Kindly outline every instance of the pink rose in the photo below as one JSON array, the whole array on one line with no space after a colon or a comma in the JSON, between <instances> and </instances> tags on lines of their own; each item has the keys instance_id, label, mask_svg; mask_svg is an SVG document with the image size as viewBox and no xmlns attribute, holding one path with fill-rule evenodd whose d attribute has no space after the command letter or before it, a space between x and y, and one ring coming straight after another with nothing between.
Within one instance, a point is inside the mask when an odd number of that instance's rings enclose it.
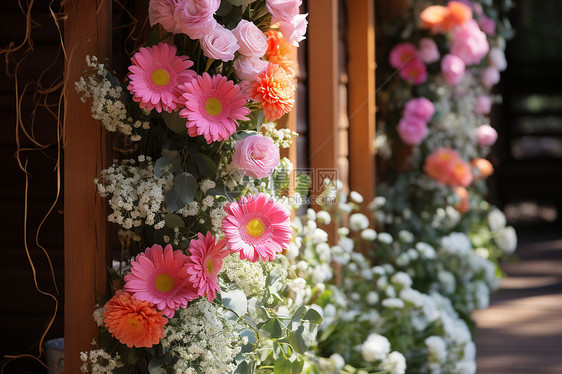
<instances>
[{"instance_id":1,"label":"pink rose","mask_svg":"<svg viewBox=\"0 0 562 374\"><path fill-rule=\"evenodd\" d=\"M490 66L482 70L481 75L481 80L482 82L485 87L490 88L496 84L500 81L500 74L497 68Z\"/></svg>"},{"instance_id":2,"label":"pink rose","mask_svg":"<svg viewBox=\"0 0 562 374\"><path fill-rule=\"evenodd\" d=\"M465 65L464 61L460 58L451 54L449 54L444 56L441 62L441 67L442 73L446 81L450 84L458 84L461 80L464 74L465 70Z\"/></svg>"},{"instance_id":3,"label":"pink rose","mask_svg":"<svg viewBox=\"0 0 562 374\"><path fill-rule=\"evenodd\" d=\"M192 39L199 39L213 30L217 24L214 18L214 14L220 6L220 0L178 0L176 4L176 9L174 15L177 24L176 28L181 28L181 31L186 34Z\"/></svg>"},{"instance_id":4,"label":"pink rose","mask_svg":"<svg viewBox=\"0 0 562 374\"><path fill-rule=\"evenodd\" d=\"M299 8L302 3L302 0L266 0L266 5L269 12L272 16L271 23L274 24L284 21L285 22L291 22L295 16L299 14Z\"/></svg>"},{"instance_id":5,"label":"pink rose","mask_svg":"<svg viewBox=\"0 0 562 374\"><path fill-rule=\"evenodd\" d=\"M424 83L427 78L427 72L426 65L418 59L416 59L405 64L400 71L399 74L404 80L414 85L418 85Z\"/></svg>"},{"instance_id":6,"label":"pink rose","mask_svg":"<svg viewBox=\"0 0 562 374\"><path fill-rule=\"evenodd\" d=\"M427 38L422 38L419 43L419 54L422 61L426 63L432 63L438 61L440 57L440 54L437 46L433 39Z\"/></svg>"},{"instance_id":7,"label":"pink rose","mask_svg":"<svg viewBox=\"0 0 562 374\"><path fill-rule=\"evenodd\" d=\"M257 77L257 76L267 69L268 65L268 61L263 60L259 58L255 57L240 56L234 63L234 67L236 76L241 80L254 81Z\"/></svg>"},{"instance_id":8,"label":"pink rose","mask_svg":"<svg viewBox=\"0 0 562 374\"><path fill-rule=\"evenodd\" d=\"M479 127L475 129L475 133L479 146L491 146L496 142L498 135L495 129L487 124Z\"/></svg>"},{"instance_id":9,"label":"pink rose","mask_svg":"<svg viewBox=\"0 0 562 374\"><path fill-rule=\"evenodd\" d=\"M479 17L478 22L480 29L484 32L489 35L494 35L495 33L495 21L492 19L484 15L483 15Z\"/></svg>"},{"instance_id":10,"label":"pink rose","mask_svg":"<svg viewBox=\"0 0 562 374\"><path fill-rule=\"evenodd\" d=\"M243 170L246 175L256 179L258 179L270 176L275 168L280 163L280 155L278 147L274 144L272 139L258 134L246 138L236 143L235 148L235 152L232 158L232 165Z\"/></svg>"},{"instance_id":11,"label":"pink rose","mask_svg":"<svg viewBox=\"0 0 562 374\"><path fill-rule=\"evenodd\" d=\"M492 66L496 68L500 71L504 71L507 67L507 63L505 55L503 50L499 48L496 47L491 49L488 56L488 60L491 66Z\"/></svg>"},{"instance_id":12,"label":"pink rose","mask_svg":"<svg viewBox=\"0 0 562 374\"><path fill-rule=\"evenodd\" d=\"M298 47L300 42L305 39L305 35L307 28L308 22L306 18L308 14L297 14L290 22L284 21L280 22L279 29L287 41L294 46Z\"/></svg>"},{"instance_id":13,"label":"pink rose","mask_svg":"<svg viewBox=\"0 0 562 374\"><path fill-rule=\"evenodd\" d=\"M417 60L418 51L412 43L404 42L398 44L390 51L389 56L389 62L392 67L398 69L404 66L408 63Z\"/></svg>"},{"instance_id":14,"label":"pink rose","mask_svg":"<svg viewBox=\"0 0 562 374\"><path fill-rule=\"evenodd\" d=\"M415 117L426 123L430 121L433 116L435 112L435 108L431 101L424 97L410 99L405 105L404 114L405 117Z\"/></svg>"},{"instance_id":15,"label":"pink rose","mask_svg":"<svg viewBox=\"0 0 562 374\"><path fill-rule=\"evenodd\" d=\"M149 7L148 11L149 15L150 26L154 26L156 24L160 24L166 31L174 33L181 33L181 27L178 27L174 18L174 14L176 7L175 0L150 0Z\"/></svg>"},{"instance_id":16,"label":"pink rose","mask_svg":"<svg viewBox=\"0 0 562 374\"><path fill-rule=\"evenodd\" d=\"M483 95L480 95L476 98L476 102L474 110L475 114L483 114L481 115L489 114L491 111L492 103L492 99L488 96Z\"/></svg>"},{"instance_id":17,"label":"pink rose","mask_svg":"<svg viewBox=\"0 0 562 374\"><path fill-rule=\"evenodd\" d=\"M477 23L472 19L463 24L454 28L451 35L451 42L450 53L459 57L468 65L473 64L478 64L481 60L489 51L489 46L486 35L485 33L481 31Z\"/></svg>"},{"instance_id":18,"label":"pink rose","mask_svg":"<svg viewBox=\"0 0 562 374\"><path fill-rule=\"evenodd\" d=\"M206 57L217 60L225 61L230 61L234 59L235 53L239 48L236 38L232 32L221 25L217 24L214 30L200 39L201 46Z\"/></svg>"},{"instance_id":19,"label":"pink rose","mask_svg":"<svg viewBox=\"0 0 562 374\"><path fill-rule=\"evenodd\" d=\"M417 117L405 116L400 120L397 130L401 138L406 144L411 145L419 145L427 135L428 131L426 123Z\"/></svg>"},{"instance_id":20,"label":"pink rose","mask_svg":"<svg viewBox=\"0 0 562 374\"><path fill-rule=\"evenodd\" d=\"M241 20L236 27L232 31L238 41L239 49L239 53L245 56L255 57L259 58L263 56L267 50L268 47L266 35L253 23L246 20Z\"/></svg>"}]
</instances>

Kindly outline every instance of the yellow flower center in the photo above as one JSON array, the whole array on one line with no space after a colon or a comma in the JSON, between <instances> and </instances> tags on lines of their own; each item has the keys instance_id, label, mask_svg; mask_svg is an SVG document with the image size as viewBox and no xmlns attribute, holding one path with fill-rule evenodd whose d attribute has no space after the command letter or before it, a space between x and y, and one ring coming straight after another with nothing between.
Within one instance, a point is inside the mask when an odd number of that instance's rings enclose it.
<instances>
[{"instance_id":1,"label":"yellow flower center","mask_svg":"<svg viewBox=\"0 0 562 374\"><path fill-rule=\"evenodd\" d=\"M213 273L213 263L211 259L208 259L206 262L206 268L208 273L211 274Z\"/></svg>"},{"instance_id":2,"label":"yellow flower center","mask_svg":"<svg viewBox=\"0 0 562 374\"><path fill-rule=\"evenodd\" d=\"M205 109L209 115L213 116L217 116L221 113L223 108L221 102L217 99L213 97L209 97L205 103Z\"/></svg>"},{"instance_id":3,"label":"yellow flower center","mask_svg":"<svg viewBox=\"0 0 562 374\"><path fill-rule=\"evenodd\" d=\"M137 332L143 328L137 318L130 318L127 320L129 331L136 332Z\"/></svg>"},{"instance_id":4,"label":"yellow flower center","mask_svg":"<svg viewBox=\"0 0 562 374\"><path fill-rule=\"evenodd\" d=\"M155 286L158 291L164 293L168 292L173 289L175 283L173 277L166 273L160 273L162 274L158 274L155 278Z\"/></svg>"},{"instance_id":5,"label":"yellow flower center","mask_svg":"<svg viewBox=\"0 0 562 374\"><path fill-rule=\"evenodd\" d=\"M170 76L166 70L161 68L157 68L151 75L151 79L155 85L159 86L163 86L167 85L170 81Z\"/></svg>"},{"instance_id":6,"label":"yellow flower center","mask_svg":"<svg viewBox=\"0 0 562 374\"><path fill-rule=\"evenodd\" d=\"M264 234L265 230L265 224L259 219L255 218L250 220L246 226L246 230L247 234L255 238L259 238Z\"/></svg>"}]
</instances>

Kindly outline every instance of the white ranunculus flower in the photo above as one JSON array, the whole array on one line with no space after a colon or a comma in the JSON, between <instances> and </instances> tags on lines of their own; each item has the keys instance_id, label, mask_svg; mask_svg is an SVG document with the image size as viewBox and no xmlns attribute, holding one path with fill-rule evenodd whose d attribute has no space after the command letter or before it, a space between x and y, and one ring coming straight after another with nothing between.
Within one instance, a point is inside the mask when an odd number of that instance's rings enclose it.
<instances>
[{"instance_id":1,"label":"white ranunculus flower","mask_svg":"<svg viewBox=\"0 0 562 374\"><path fill-rule=\"evenodd\" d=\"M368 228L364 230L363 230L360 235L362 239L367 241L371 241L375 240L377 236L377 232L374 229Z\"/></svg>"},{"instance_id":2,"label":"white ranunculus flower","mask_svg":"<svg viewBox=\"0 0 562 374\"><path fill-rule=\"evenodd\" d=\"M323 224L328 225L331 223L331 214L326 211L320 211L316 213L316 215L318 222Z\"/></svg>"},{"instance_id":3,"label":"white ranunculus flower","mask_svg":"<svg viewBox=\"0 0 562 374\"><path fill-rule=\"evenodd\" d=\"M378 334L374 333L369 335L361 347L362 355L365 361L370 362L378 360L382 360L386 358L390 351L390 343L387 338Z\"/></svg>"},{"instance_id":4,"label":"white ranunculus flower","mask_svg":"<svg viewBox=\"0 0 562 374\"><path fill-rule=\"evenodd\" d=\"M359 213L355 213L350 216L349 221L350 226L351 230L355 231L359 231L365 229L369 226L369 221L368 217L363 214Z\"/></svg>"},{"instance_id":5,"label":"white ranunculus flower","mask_svg":"<svg viewBox=\"0 0 562 374\"><path fill-rule=\"evenodd\" d=\"M498 230L506 226L506 218L503 212L496 208L494 208L488 213L487 218L489 226L492 231Z\"/></svg>"},{"instance_id":6,"label":"white ranunculus flower","mask_svg":"<svg viewBox=\"0 0 562 374\"><path fill-rule=\"evenodd\" d=\"M445 341L441 337L437 336L431 336L425 339L425 344L428 349L428 361L436 361L440 363L445 363L447 356L447 349Z\"/></svg>"},{"instance_id":7,"label":"white ranunculus flower","mask_svg":"<svg viewBox=\"0 0 562 374\"><path fill-rule=\"evenodd\" d=\"M470 240L466 234L461 232L454 232L446 236L441 239L441 250L445 253L461 257L466 256L472 247Z\"/></svg>"},{"instance_id":8,"label":"white ranunculus flower","mask_svg":"<svg viewBox=\"0 0 562 374\"><path fill-rule=\"evenodd\" d=\"M388 374L404 374L407 368L406 363L405 357L401 353L397 351L393 351L393 352L389 354L387 358L382 363L381 367L390 373Z\"/></svg>"},{"instance_id":9,"label":"white ranunculus flower","mask_svg":"<svg viewBox=\"0 0 562 374\"><path fill-rule=\"evenodd\" d=\"M509 226L498 230L496 240L497 244L504 253L510 254L514 252L517 246L517 237L514 227Z\"/></svg>"}]
</instances>

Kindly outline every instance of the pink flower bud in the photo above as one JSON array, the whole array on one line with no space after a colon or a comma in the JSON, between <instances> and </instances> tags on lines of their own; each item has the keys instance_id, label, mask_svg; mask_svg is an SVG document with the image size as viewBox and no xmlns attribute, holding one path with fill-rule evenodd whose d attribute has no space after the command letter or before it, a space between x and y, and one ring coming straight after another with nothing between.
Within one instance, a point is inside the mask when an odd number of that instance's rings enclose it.
<instances>
[{"instance_id":1,"label":"pink flower bud","mask_svg":"<svg viewBox=\"0 0 562 374\"><path fill-rule=\"evenodd\" d=\"M441 67L443 75L446 81L450 84L458 84L461 80L464 74L465 70L465 64L463 60L457 56L449 54L444 56L441 62Z\"/></svg>"},{"instance_id":2,"label":"pink flower bud","mask_svg":"<svg viewBox=\"0 0 562 374\"><path fill-rule=\"evenodd\" d=\"M246 175L257 179L270 176L275 168L280 163L280 155L278 147L274 144L272 139L258 134L246 138L236 143L235 148L235 152L232 158L232 165L243 170Z\"/></svg>"},{"instance_id":3,"label":"pink flower bud","mask_svg":"<svg viewBox=\"0 0 562 374\"><path fill-rule=\"evenodd\" d=\"M405 106L404 113L404 117L415 117L421 120L426 123L430 121L433 116L435 112L435 107L431 101L424 97L415 98L408 101Z\"/></svg>"},{"instance_id":4,"label":"pink flower bud","mask_svg":"<svg viewBox=\"0 0 562 374\"><path fill-rule=\"evenodd\" d=\"M419 43L419 55L423 62L427 63L431 63L435 62L439 60L440 56L436 43L432 39L428 38L422 38Z\"/></svg>"},{"instance_id":5,"label":"pink flower bud","mask_svg":"<svg viewBox=\"0 0 562 374\"><path fill-rule=\"evenodd\" d=\"M416 117L410 116L406 116L401 119L397 128L398 133L403 141L407 144L412 145L418 145L424 140L427 135L428 130L425 122L420 119Z\"/></svg>"},{"instance_id":6,"label":"pink flower bud","mask_svg":"<svg viewBox=\"0 0 562 374\"><path fill-rule=\"evenodd\" d=\"M498 136L497 132L494 128L487 124L476 128L475 133L479 146L489 146L493 145L496 141Z\"/></svg>"},{"instance_id":7,"label":"pink flower bud","mask_svg":"<svg viewBox=\"0 0 562 374\"><path fill-rule=\"evenodd\" d=\"M239 53L245 56L261 58L264 55L268 47L266 35L253 23L246 20L241 20L236 27L232 31L238 41L239 49Z\"/></svg>"}]
</instances>

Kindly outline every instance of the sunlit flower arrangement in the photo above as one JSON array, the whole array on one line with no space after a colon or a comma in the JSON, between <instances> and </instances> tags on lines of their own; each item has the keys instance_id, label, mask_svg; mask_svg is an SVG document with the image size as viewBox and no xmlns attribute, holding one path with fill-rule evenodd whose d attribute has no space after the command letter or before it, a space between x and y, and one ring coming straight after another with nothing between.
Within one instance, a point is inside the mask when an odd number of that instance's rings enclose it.
<instances>
[{"instance_id":1,"label":"sunlit flower arrangement","mask_svg":"<svg viewBox=\"0 0 562 374\"><path fill-rule=\"evenodd\" d=\"M293 238L288 200L282 197L291 163L280 156L279 147L287 148L297 133L277 128L274 122L294 108L296 49L305 36L308 15L300 13L301 1L150 0L147 13L152 30L147 43L138 45L122 81L94 56L88 57L88 70L76 84L76 90L91 106L92 114L109 131L118 133L123 146L112 166L102 171L95 181L99 194L109 202L108 221L118 225L121 250L110 273L115 296L102 302L93 315L100 328L100 349L82 353L84 372L216 373L265 371L282 365L296 372L304 365L311 338L321 320L320 313L302 302L294 303L287 285L297 278L287 272L288 260L283 255Z\"/></svg>"}]
</instances>

